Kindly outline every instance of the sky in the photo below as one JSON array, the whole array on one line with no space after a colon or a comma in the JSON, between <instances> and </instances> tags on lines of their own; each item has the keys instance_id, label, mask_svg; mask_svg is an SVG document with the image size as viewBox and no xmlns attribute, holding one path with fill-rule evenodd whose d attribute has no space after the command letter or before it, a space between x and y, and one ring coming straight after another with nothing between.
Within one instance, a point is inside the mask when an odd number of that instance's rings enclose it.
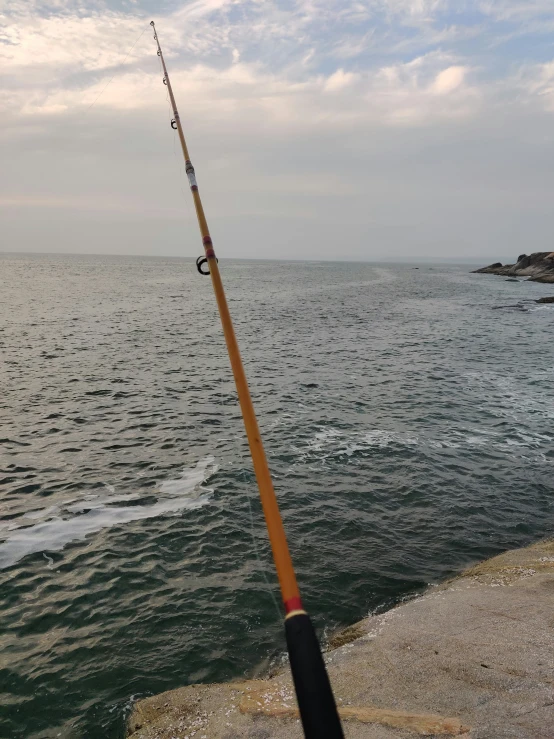
<instances>
[{"instance_id":1,"label":"sky","mask_svg":"<svg viewBox=\"0 0 554 739\"><path fill-rule=\"evenodd\" d=\"M202 251L191 198L149 22L154 19L164 52L216 250L220 257L291 259L411 260L419 257L514 261L519 253L553 249L554 141L554 0L159 0L3 0L0 4L0 251L128 254L197 257Z\"/></svg>"}]
</instances>

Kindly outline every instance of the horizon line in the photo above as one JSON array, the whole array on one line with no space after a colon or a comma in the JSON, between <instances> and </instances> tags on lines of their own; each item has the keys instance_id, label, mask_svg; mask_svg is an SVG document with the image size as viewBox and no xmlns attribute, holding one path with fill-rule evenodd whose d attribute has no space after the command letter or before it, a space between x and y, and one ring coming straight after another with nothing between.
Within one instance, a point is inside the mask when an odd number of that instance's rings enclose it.
<instances>
[{"instance_id":1,"label":"horizon line","mask_svg":"<svg viewBox=\"0 0 554 739\"><path fill-rule=\"evenodd\" d=\"M440 262L480 264L484 262L488 264L501 259L491 256L485 259L471 256L462 256L446 257L421 255L412 257L399 257L345 258L325 258L327 257L298 259L287 257L247 257L225 256L219 258L228 260L270 262L294 262L298 263L311 262L318 263L322 262L339 263L403 263L408 264L418 262ZM29 250L21 251L5 251L0 248L0 256L54 256L77 257L114 257L136 259L144 258L151 259L174 259L195 261L196 257L185 255L127 254L129 253L96 252L33 251Z\"/></svg>"}]
</instances>

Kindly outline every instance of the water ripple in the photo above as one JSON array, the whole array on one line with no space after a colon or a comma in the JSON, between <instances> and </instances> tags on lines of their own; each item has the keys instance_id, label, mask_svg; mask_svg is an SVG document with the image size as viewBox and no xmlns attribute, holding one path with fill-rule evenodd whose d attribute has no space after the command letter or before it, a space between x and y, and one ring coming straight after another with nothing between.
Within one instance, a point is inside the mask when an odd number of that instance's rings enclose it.
<instances>
[{"instance_id":1,"label":"water ripple","mask_svg":"<svg viewBox=\"0 0 554 739\"><path fill-rule=\"evenodd\" d=\"M0 443L0 581L2 714L0 735L18 738L120 739L131 698L196 681L214 681L263 672L283 651L281 616L275 604L276 583L234 387L209 281L200 280L188 260L44 256L2 257L0 336L3 428ZM460 268L373 265L227 262L222 267L240 342L305 601L321 629L352 622L505 547L518 546L552 531L554 440L554 352L551 308L534 309L532 299L549 293L551 286L529 283L517 286ZM524 299L527 310L501 309Z\"/></svg>"}]
</instances>

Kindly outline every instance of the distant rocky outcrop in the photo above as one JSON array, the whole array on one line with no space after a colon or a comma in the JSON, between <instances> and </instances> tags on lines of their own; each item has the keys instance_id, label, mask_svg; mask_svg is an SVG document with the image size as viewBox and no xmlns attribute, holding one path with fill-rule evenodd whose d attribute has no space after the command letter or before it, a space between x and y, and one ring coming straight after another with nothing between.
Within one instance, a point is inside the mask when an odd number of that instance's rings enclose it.
<instances>
[{"instance_id":1,"label":"distant rocky outcrop","mask_svg":"<svg viewBox=\"0 0 554 739\"><path fill-rule=\"evenodd\" d=\"M488 266L474 271L476 273L480 273L500 275L510 277L519 276L528 277L529 280L546 283L554 283L554 252L537 252L529 255L523 254L519 256L516 264L503 265L499 262L492 264Z\"/></svg>"}]
</instances>

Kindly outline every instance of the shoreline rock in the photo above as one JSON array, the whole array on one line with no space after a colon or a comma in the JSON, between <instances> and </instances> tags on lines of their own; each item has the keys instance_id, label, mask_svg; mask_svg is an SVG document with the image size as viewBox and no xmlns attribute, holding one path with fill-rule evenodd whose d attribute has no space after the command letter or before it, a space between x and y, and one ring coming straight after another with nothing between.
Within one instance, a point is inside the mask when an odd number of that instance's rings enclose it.
<instances>
[{"instance_id":1,"label":"shoreline rock","mask_svg":"<svg viewBox=\"0 0 554 739\"><path fill-rule=\"evenodd\" d=\"M412 739L423 736L458 736L467 739L548 739L554 724L554 541L544 541L523 549L513 550L471 567L460 575L378 616L371 616L333 636L325 656L347 739ZM134 739L296 739L302 738L289 672L285 669L272 678L211 685L191 685L141 700L136 704L128 722L128 735Z\"/></svg>"},{"instance_id":2,"label":"shoreline rock","mask_svg":"<svg viewBox=\"0 0 554 739\"><path fill-rule=\"evenodd\" d=\"M511 265L503 265L499 262L490 265L473 271L473 273L494 274L508 277L523 276L528 277L528 280L545 283L554 283L554 252L537 252L530 255L523 254L519 256L517 262Z\"/></svg>"}]
</instances>

